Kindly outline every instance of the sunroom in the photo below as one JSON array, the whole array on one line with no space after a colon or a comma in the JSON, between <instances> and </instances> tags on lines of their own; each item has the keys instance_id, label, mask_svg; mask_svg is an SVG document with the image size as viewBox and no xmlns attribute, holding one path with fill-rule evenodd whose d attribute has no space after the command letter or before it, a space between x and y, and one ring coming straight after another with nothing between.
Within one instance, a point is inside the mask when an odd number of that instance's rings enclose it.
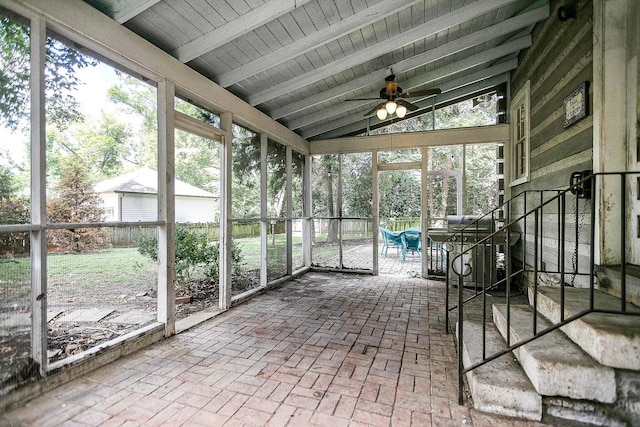
<instances>
[{"instance_id":1,"label":"sunroom","mask_svg":"<svg viewBox=\"0 0 640 427\"><path fill-rule=\"evenodd\" d=\"M637 94L638 36L630 26L618 28L604 10L639 15L634 2L493 0L487 1L238 1L0 0L3 29L3 173L0 272L3 289L2 345L11 355L1 361L6 407L60 381L77 377L117 358L193 327L310 271L403 276L439 280L446 285L445 332L456 332L455 319L464 317L461 300L484 304L489 291L501 294L509 307L512 290L545 283L593 290L594 277L623 277L601 287L633 307L638 290L624 279L638 264L634 242L640 222L634 221L616 237L603 239L619 218L636 218L637 202L625 190L639 184L635 148L637 97L605 98L604 92ZM596 41L609 30L625 40L625 51L617 56ZM102 196L94 192L96 182L120 179L117 189ZM543 402L537 410L496 412L540 420ZM475 382L460 355L460 388L466 376L473 395ZM619 159L609 153L623 146L613 140L622 127L625 143ZM152 171L152 182L128 178L142 171ZM606 402L624 413L634 411L632 404ZM623 64L631 64L623 80L613 77ZM587 198L585 181L603 196ZM384 238L384 229L398 237L395 246ZM406 240L416 230L418 239L413 251ZM483 214L491 229L479 229ZM610 181L589 171L612 174ZM635 371L638 367L623 365L614 368ZM468 279L464 264L476 274ZM570 322L562 316L556 329Z\"/></svg>"}]
</instances>

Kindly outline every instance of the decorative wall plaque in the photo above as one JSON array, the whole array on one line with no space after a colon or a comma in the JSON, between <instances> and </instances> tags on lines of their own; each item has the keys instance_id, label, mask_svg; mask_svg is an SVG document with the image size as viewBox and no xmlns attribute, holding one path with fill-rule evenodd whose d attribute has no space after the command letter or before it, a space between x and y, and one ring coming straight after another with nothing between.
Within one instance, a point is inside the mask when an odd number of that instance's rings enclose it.
<instances>
[{"instance_id":1,"label":"decorative wall plaque","mask_svg":"<svg viewBox=\"0 0 640 427\"><path fill-rule=\"evenodd\" d=\"M579 120L585 117L588 113L588 82L585 82L564 99L563 104L563 124L565 128L570 126Z\"/></svg>"}]
</instances>

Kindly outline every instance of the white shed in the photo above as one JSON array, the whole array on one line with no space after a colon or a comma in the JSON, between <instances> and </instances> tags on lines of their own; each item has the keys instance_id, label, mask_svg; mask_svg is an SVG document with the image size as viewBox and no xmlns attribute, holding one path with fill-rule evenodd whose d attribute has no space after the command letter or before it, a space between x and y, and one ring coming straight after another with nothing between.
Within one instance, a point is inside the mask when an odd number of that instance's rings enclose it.
<instances>
[{"instance_id":1,"label":"white shed","mask_svg":"<svg viewBox=\"0 0 640 427\"><path fill-rule=\"evenodd\" d=\"M102 181L94 185L94 191L101 196L103 201L106 221L134 222L139 221L157 221L157 196L158 178L157 171L144 167L135 171ZM218 215L218 196L189 184L176 179L175 183L176 215L176 222L184 223L188 222L195 223L215 222Z\"/></svg>"}]
</instances>

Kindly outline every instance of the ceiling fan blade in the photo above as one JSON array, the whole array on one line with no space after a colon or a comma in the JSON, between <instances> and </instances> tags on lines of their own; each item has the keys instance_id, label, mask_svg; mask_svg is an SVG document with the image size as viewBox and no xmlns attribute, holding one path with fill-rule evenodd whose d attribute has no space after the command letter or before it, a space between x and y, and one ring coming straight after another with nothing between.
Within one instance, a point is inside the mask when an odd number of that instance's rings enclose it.
<instances>
[{"instance_id":1,"label":"ceiling fan blade","mask_svg":"<svg viewBox=\"0 0 640 427\"><path fill-rule=\"evenodd\" d=\"M402 98L415 97L422 97L420 96L426 97L439 94L442 92L439 88L433 88L435 89L430 89L420 90L408 92L404 92L400 95Z\"/></svg>"},{"instance_id":2,"label":"ceiling fan blade","mask_svg":"<svg viewBox=\"0 0 640 427\"><path fill-rule=\"evenodd\" d=\"M365 117L370 115L372 114L381 107L384 106L385 103L384 102L377 105L366 113L364 115Z\"/></svg>"},{"instance_id":3,"label":"ceiling fan blade","mask_svg":"<svg viewBox=\"0 0 640 427\"><path fill-rule=\"evenodd\" d=\"M399 98L396 102L401 105L403 105L408 109L406 110L413 111L417 110L420 108L418 106L408 101L400 99Z\"/></svg>"}]
</instances>

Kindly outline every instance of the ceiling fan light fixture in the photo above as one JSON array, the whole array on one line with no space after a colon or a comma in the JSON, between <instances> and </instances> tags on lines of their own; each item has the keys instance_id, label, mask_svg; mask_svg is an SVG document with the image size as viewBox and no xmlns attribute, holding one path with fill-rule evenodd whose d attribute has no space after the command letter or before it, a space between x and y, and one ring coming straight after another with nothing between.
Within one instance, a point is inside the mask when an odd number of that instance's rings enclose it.
<instances>
[{"instance_id":1,"label":"ceiling fan light fixture","mask_svg":"<svg viewBox=\"0 0 640 427\"><path fill-rule=\"evenodd\" d=\"M381 107L376 112L377 117L381 120L385 120L387 116L387 111L386 109Z\"/></svg>"},{"instance_id":2,"label":"ceiling fan light fixture","mask_svg":"<svg viewBox=\"0 0 640 427\"><path fill-rule=\"evenodd\" d=\"M394 114L395 110L396 112L397 104L392 100L390 100L385 103L385 108L387 112L389 115Z\"/></svg>"},{"instance_id":3,"label":"ceiling fan light fixture","mask_svg":"<svg viewBox=\"0 0 640 427\"><path fill-rule=\"evenodd\" d=\"M401 104L399 105L398 105L396 110L395 112L398 117L402 119L403 118L404 118L407 112L407 108L403 105Z\"/></svg>"}]
</instances>

